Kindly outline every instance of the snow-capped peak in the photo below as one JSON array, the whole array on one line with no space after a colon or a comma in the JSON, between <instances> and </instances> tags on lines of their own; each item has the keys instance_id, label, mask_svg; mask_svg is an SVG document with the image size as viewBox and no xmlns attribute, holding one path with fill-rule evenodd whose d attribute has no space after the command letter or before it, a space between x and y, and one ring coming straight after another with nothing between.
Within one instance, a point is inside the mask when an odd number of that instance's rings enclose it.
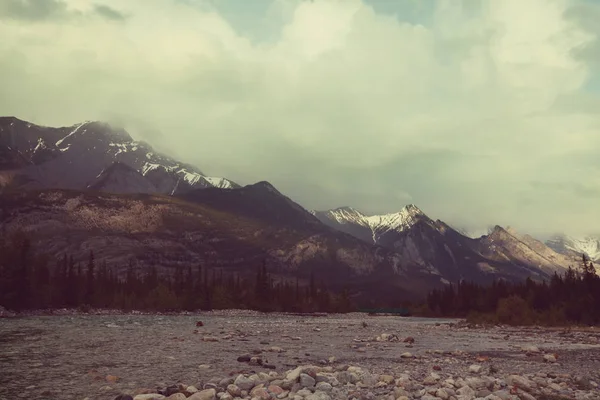
<instances>
[{"instance_id":1,"label":"snow-capped peak","mask_svg":"<svg viewBox=\"0 0 600 400\"><path fill-rule=\"evenodd\" d=\"M353 223L357 223L363 225L369 225L365 222L367 217L367 216L359 211L353 208L348 206L344 206L325 212L326 216L340 224Z\"/></svg>"},{"instance_id":2,"label":"snow-capped peak","mask_svg":"<svg viewBox=\"0 0 600 400\"><path fill-rule=\"evenodd\" d=\"M219 177L209 177L205 176L204 179L208 181L213 187L215 187L223 189L231 189L235 187L235 186L232 182L227 179Z\"/></svg>"},{"instance_id":3,"label":"snow-capped peak","mask_svg":"<svg viewBox=\"0 0 600 400\"><path fill-rule=\"evenodd\" d=\"M419 208L412 204L403 207L399 212L389 214L369 216L365 218L366 222L373 231L381 231L383 228L385 231L392 230L401 231L409 228L417 222L419 218L425 215Z\"/></svg>"},{"instance_id":4,"label":"snow-capped peak","mask_svg":"<svg viewBox=\"0 0 600 400\"><path fill-rule=\"evenodd\" d=\"M591 236L582 237L578 238L565 235L556 235L546 242L547 245L556 251L564 254L570 251L580 254L586 254L591 260L600 262L600 236L595 237Z\"/></svg>"},{"instance_id":5,"label":"snow-capped peak","mask_svg":"<svg viewBox=\"0 0 600 400\"><path fill-rule=\"evenodd\" d=\"M122 163L132 168L152 183L159 192L176 194L195 189L215 187L225 189L240 187L234 182L221 177L206 176L196 167L179 161L167 155L155 152L151 146L142 141L135 141L125 129L105 122L89 120L72 126L56 128L38 126L10 117L0 117L0 129L3 145L11 145L26 154L30 161L46 172L39 174L45 177L44 181L35 182L42 187L50 186L58 188L83 189L100 176L102 172L114 163ZM22 143L17 146L16 139L20 139ZM8 132L6 139L4 132Z\"/></svg>"},{"instance_id":6,"label":"snow-capped peak","mask_svg":"<svg viewBox=\"0 0 600 400\"><path fill-rule=\"evenodd\" d=\"M371 233L369 235L376 244L379 237L387 232L392 231L400 232L410 228L422 218L427 218L423 212L413 204L409 204L397 212L393 213L377 215L367 215L351 207L346 206L322 212L313 212L319 219L329 225L333 224L339 226L359 226Z\"/></svg>"}]
</instances>

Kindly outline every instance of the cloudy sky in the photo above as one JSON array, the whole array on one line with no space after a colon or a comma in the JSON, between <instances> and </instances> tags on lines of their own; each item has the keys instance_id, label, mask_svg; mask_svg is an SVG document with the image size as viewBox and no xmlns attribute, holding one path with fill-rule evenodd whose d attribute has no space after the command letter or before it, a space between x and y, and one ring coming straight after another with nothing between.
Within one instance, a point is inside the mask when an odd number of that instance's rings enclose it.
<instances>
[{"instance_id":1,"label":"cloudy sky","mask_svg":"<svg viewBox=\"0 0 600 400\"><path fill-rule=\"evenodd\" d=\"M408 203L415 203L431 216L460 226L478 228L493 224L510 225L536 235L563 231L574 234L600 231L600 4L591 0L500 0L496 1L422 0L0 0L0 115L12 115L41 124L70 125L83 120L106 120L125 126L133 135L200 167L208 175L225 176L244 184L266 179L307 208L325 209L349 204L368 213L395 212Z\"/></svg>"}]
</instances>

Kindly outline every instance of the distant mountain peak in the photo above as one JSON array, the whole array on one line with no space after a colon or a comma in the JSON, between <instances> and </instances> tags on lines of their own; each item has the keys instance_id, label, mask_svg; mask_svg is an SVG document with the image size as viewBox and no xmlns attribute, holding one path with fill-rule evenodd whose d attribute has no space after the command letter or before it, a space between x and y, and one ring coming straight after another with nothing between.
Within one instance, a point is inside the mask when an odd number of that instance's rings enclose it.
<instances>
[{"instance_id":1,"label":"distant mountain peak","mask_svg":"<svg viewBox=\"0 0 600 400\"><path fill-rule=\"evenodd\" d=\"M490 235L502 233L508 233L508 231L503 227L499 225L495 225L491 230L489 234Z\"/></svg>"},{"instance_id":2,"label":"distant mountain peak","mask_svg":"<svg viewBox=\"0 0 600 400\"><path fill-rule=\"evenodd\" d=\"M115 128L106 122L98 121L85 121L85 122L72 126L73 129L70 133L55 143L57 147L63 148L76 141L86 140L105 140L111 143L116 144L128 143L133 142L133 139L125 129L121 128Z\"/></svg>"},{"instance_id":3,"label":"distant mountain peak","mask_svg":"<svg viewBox=\"0 0 600 400\"><path fill-rule=\"evenodd\" d=\"M600 235L594 236L589 235L584 237L574 237L560 234L562 235L555 235L546 241L546 245L553 249L559 253L572 257L575 259L580 258L582 254L586 254L590 259L596 263L600 263ZM600 274L600 265L595 266Z\"/></svg>"},{"instance_id":4,"label":"distant mountain peak","mask_svg":"<svg viewBox=\"0 0 600 400\"><path fill-rule=\"evenodd\" d=\"M329 226L343 231L363 240L368 242L377 243L380 238L389 232L401 232L408 229L421 220L429 218L414 204L409 204L401 209L397 212L387 214L369 215L363 213L355 208L348 206L340 207L326 211L316 211L312 213L322 222Z\"/></svg>"},{"instance_id":5,"label":"distant mountain peak","mask_svg":"<svg viewBox=\"0 0 600 400\"><path fill-rule=\"evenodd\" d=\"M360 211L359 211L354 208L350 206L343 206L336 208L330 211L338 211L343 212L341 211L350 212L356 212L360 213Z\"/></svg>"},{"instance_id":6,"label":"distant mountain peak","mask_svg":"<svg viewBox=\"0 0 600 400\"><path fill-rule=\"evenodd\" d=\"M425 216L425 214L420 208L413 204L409 204L404 207L403 207L399 213L401 214L415 216Z\"/></svg>"},{"instance_id":7,"label":"distant mountain peak","mask_svg":"<svg viewBox=\"0 0 600 400\"><path fill-rule=\"evenodd\" d=\"M260 181L253 184L248 185L246 186L247 188L258 189L266 190L275 194L277 194L281 195L281 194L272 184L267 181Z\"/></svg>"},{"instance_id":8,"label":"distant mountain peak","mask_svg":"<svg viewBox=\"0 0 600 400\"><path fill-rule=\"evenodd\" d=\"M240 186L225 178L205 176L198 168L155 151L148 143L134 140L125 129L106 122L90 120L70 126L57 128L40 126L12 117L0 117L0 146L6 149L2 162L3 168L17 168L16 174L24 178L19 180L24 188L46 188L85 189L91 184L104 172L110 172L115 168L114 163L121 163L127 165L142 175L158 192L168 194L177 194L196 189L215 187L222 188L232 188ZM129 181L136 187L149 191L138 178L121 180L119 185L112 185L117 188ZM20 156L36 168L28 168L17 161ZM124 188L125 192L130 193L128 189Z\"/></svg>"}]
</instances>

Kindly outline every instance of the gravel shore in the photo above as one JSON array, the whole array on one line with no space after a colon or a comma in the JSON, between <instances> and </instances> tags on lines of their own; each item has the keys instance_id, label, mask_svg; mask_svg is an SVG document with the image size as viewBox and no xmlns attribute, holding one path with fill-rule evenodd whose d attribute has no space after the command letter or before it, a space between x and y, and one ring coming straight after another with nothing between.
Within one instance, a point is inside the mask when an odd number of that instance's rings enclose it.
<instances>
[{"instance_id":1,"label":"gravel shore","mask_svg":"<svg viewBox=\"0 0 600 400\"><path fill-rule=\"evenodd\" d=\"M501 399L600 399L600 332L537 328L492 327L469 327L457 321L385 316L370 317L363 314L332 315L316 317L234 311L187 315L78 315L31 316L0 319L0 399L113 399L119 396L144 400L165 398L194 400L242 398L343 399L347 398L492 400Z\"/></svg>"}]
</instances>

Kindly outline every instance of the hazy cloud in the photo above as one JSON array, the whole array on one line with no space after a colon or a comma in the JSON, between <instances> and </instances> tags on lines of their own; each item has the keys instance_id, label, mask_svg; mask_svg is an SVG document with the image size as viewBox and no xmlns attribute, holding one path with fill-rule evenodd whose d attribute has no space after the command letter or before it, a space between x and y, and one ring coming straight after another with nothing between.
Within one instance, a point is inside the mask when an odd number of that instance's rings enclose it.
<instances>
[{"instance_id":1,"label":"hazy cloud","mask_svg":"<svg viewBox=\"0 0 600 400\"><path fill-rule=\"evenodd\" d=\"M59 19L67 17L69 14L66 4L60 0L0 0L0 17L28 21L37 21L49 19Z\"/></svg>"},{"instance_id":2,"label":"hazy cloud","mask_svg":"<svg viewBox=\"0 0 600 400\"><path fill-rule=\"evenodd\" d=\"M247 183L266 179L308 208L327 208L348 204L368 212L391 212L412 201L432 216L462 226L510 225L531 233L599 231L591 222L600 220L600 159L600 29L596 22L600 7L596 2L580 0L496 0L477 2L454 0L390 2L383 0L271 0L249 7L250 2L203 0L108 0L96 1L38 2L57 5L64 11L90 16L103 7L105 18L88 19L84 25L74 20L33 24L15 16L0 22L0 59L0 114L11 114L45 124L71 124L84 119L107 119L124 124L136 136L146 135L148 140L199 166L203 171ZM11 3L30 6L36 2L0 1L3 16ZM122 24L109 23L120 16L128 16Z\"/></svg>"},{"instance_id":3,"label":"hazy cloud","mask_svg":"<svg viewBox=\"0 0 600 400\"><path fill-rule=\"evenodd\" d=\"M97 14L101 16L110 20L119 21L125 21L126 17L125 15L114 9L106 5L102 4L98 5L95 5L94 10Z\"/></svg>"},{"instance_id":4,"label":"hazy cloud","mask_svg":"<svg viewBox=\"0 0 600 400\"><path fill-rule=\"evenodd\" d=\"M104 4L95 4L87 13L83 13L76 8L69 8L68 4L66 0L0 0L0 19L11 19L24 22L39 22L44 21L65 22L65 20L73 18L80 18L88 16L98 16L105 19L115 21L124 21L126 16L115 9Z\"/></svg>"}]
</instances>

